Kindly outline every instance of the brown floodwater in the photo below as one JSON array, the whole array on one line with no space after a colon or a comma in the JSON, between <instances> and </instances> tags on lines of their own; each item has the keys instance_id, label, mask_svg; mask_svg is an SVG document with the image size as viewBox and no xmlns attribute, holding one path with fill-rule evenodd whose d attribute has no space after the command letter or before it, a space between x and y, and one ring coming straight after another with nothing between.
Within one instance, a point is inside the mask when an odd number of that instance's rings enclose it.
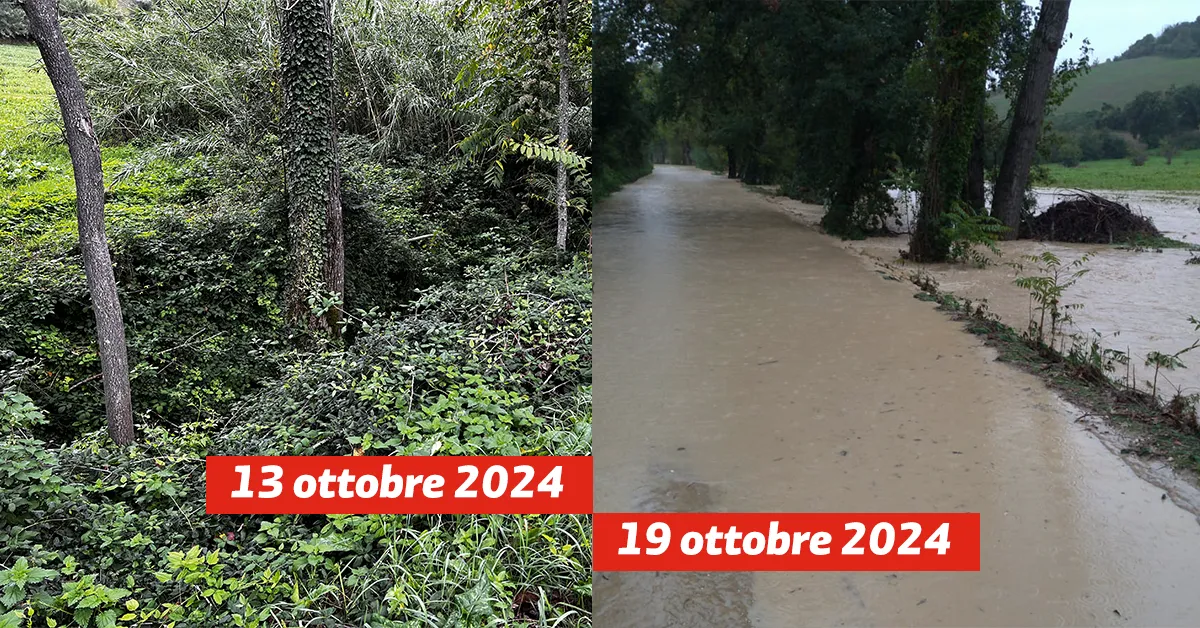
<instances>
[{"instance_id":1,"label":"brown floodwater","mask_svg":"<svg viewBox=\"0 0 1200 628\"><path fill-rule=\"evenodd\" d=\"M1087 271L1066 293L1063 303L1083 305L1071 311L1067 332L1090 339L1099 333L1101 346L1131 354L1131 371L1122 366L1112 374L1116 379L1133 379L1139 387L1149 388L1154 371L1144 365L1149 352L1176 353L1200 338L1188 317L1200 315L1200 265L1186 264L1192 253L1184 249L1130 250L1108 245L1053 244L1027 241L1001 243L997 263L984 269L961 265L917 265L900 261L897 251L907 248L907 235L843 243L848 249L900 267L921 268L934 276L942 289L973 300L987 299L988 309L1017 330L1027 329L1031 313L1029 293L1013 284L1019 273L1009 264L1024 263L1026 276L1037 272L1024 257L1050 251L1067 263L1088 254ZM1103 196L1122 202L1151 219L1170 238L1200 244L1200 194L1138 191L1099 191ZM1159 372L1157 389L1165 398L1179 391L1185 394L1200 393L1200 350L1181 355L1181 361L1194 367ZM816 224L824 210L819 207L779 198L770 199L808 224ZM1070 191L1046 189L1037 191L1040 210L1062 199Z\"/></svg>"},{"instance_id":2,"label":"brown floodwater","mask_svg":"<svg viewBox=\"0 0 1200 628\"><path fill-rule=\"evenodd\" d=\"M1200 583L1193 577L1200 560L1200 526L1194 516L1128 466L1077 418L1081 414L1030 376L994 361L994 353L927 303L913 299L910 284L886 280L868 261L779 210L774 201L718 176L689 168L663 167L597 206L593 225L595 276L593 436L596 511L692 512L713 511L970 511L982 516L982 567L979 573L596 573L594 583L595 626L731 626L865 625L886 626L1197 625L1200 619Z\"/></svg>"}]
</instances>

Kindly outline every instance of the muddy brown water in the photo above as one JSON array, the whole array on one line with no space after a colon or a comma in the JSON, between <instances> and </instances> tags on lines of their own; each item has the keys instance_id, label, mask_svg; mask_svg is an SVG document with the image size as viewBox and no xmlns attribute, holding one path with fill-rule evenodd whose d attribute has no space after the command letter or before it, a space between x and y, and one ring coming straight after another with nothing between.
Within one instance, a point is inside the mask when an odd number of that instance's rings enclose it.
<instances>
[{"instance_id":1,"label":"muddy brown water","mask_svg":"<svg viewBox=\"0 0 1200 628\"><path fill-rule=\"evenodd\" d=\"M714 511L973 511L982 516L982 567L979 573L647 573L596 573L594 583L595 626L769 626L838 625L888 626L1197 625L1200 621L1200 525L1195 517L1138 474L1075 419L1081 413L1052 394L1034 377L994 362L994 353L913 294L908 284L883 279L866 261L735 183L695 169L663 167L597 206L593 227L595 271L595 371L593 444L597 511L693 512Z\"/></svg>"},{"instance_id":2,"label":"muddy brown water","mask_svg":"<svg viewBox=\"0 0 1200 628\"><path fill-rule=\"evenodd\" d=\"M1066 293L1063 303L1083 305L1069 312L1072 319L1065 331L1089 339L1099 334L1101 346L1131 354L1131 371L1123 367L1112 376L1136 381L1139 388L1148 388L1154 372L1145 366L1146 355L1153 351L1170 354L1188 346L1200 336L1188 317L1200 315L1200 266L1185 263L1193 254L1186 250L1137 251L1098 245L1053 244L1025 241L1000 243L1001 257L984 270L961 265L914 265L899 260L898 251L907 248L907 236L841 243L848 249L901 267L920 268L934 276L942 289L976 301L986 298L989 310L1015 329L1024 330L1029 324L1031 305L1028 292L1013 285L1018 273L1009 263L1024 263L1027 274L1036 273L1025 257L1050 251L1066 263L1090 255L1084 267L1089 271ZM1123 203L1152 219L1168 237L1200 245L1200 194L1175 192L1099 191L1101 195ZM1165 397L1179 391L1185 394L1200 393L1200 353L1192 351L1180 357L1193 367L1159 372L1157 390ZM824 209L780 198L769 199L807 224L817 224ZM1068 190L1044 189L1037 192L1039 209L1044 209L1072 193Z\"/></svg>"}]
</instances>

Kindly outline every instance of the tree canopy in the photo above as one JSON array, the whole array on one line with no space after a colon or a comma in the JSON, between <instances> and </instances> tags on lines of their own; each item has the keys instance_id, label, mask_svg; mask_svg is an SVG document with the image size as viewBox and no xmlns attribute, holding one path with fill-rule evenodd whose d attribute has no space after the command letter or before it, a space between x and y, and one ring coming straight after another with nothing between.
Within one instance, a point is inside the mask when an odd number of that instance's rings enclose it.
<instances>
[{"instance_id":1,"label":"tree canopy","mask_svg":"<svg viewBox=\"0 0 1200 628\"><path fill-rule=\"evenodd\" d=\"M1165 27L1159 35L1148 34L1129 46L1116 60L1130 59L1149 56L1157 56L1175 58L1185 58L1200 57L1200 16L1194 22L1183 22Z\"/></svg>"},{"instance_id":2,"label":"tree canopy","mask_svg":"<svg viewBox=\"0 0 1200 628\"><path fill-rule=\"evenodd\" d=\"M899 219L895 195L899 181L913 175L931 185L908 184L899 194L921 194L925 216L961 205L966 214L986 214L984 186L997 175L1012 114L998 115L985 101L985 90L1000 90L1015 99L1027 90L1025 76L1041 11L1018 0L957 4L857 1L819 3L760 1L731 3L712 0L663 0L641 3L599 2L599 31L619 43L596 57L599 85L602 55L611 54L602 73L623 81L614 85L623 108L596 118L597 144L612 141L620 158L686 164L718 171L749 184L775 184L783 193L827 207L822 224L830 232L849 238L914 226ZM1049 112L1059 105L1089 61L1086 39L1082 55L1050 68L1048 85L1027 95ZM986 240L990 227L963 226L958 217L949 224L936 218L935 228ZM1036 151L1046 136L1037 117L1031 145L1022 141L1022 151ZM948 253L944 243L933 247L933 259ZM1014 163L1037 162L1038 155Z\"/></svg>"}]
</instances>

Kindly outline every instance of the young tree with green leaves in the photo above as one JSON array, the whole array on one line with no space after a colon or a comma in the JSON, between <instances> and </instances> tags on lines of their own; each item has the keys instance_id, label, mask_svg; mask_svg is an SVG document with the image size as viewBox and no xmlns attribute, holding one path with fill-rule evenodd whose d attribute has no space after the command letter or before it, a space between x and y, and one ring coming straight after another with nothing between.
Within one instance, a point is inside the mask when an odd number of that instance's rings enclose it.
<instances>
[{"instance_id":1,"label":"young tree with green leaves","mask_svg":"<svg viewBox=\"0 0 1200 628\"><path fill-rule=\"evenodd\" d=\"M55 0L24 0L23 5L29 24L29 34L38 46L48 75L54 88L64 124L64 133L75 177L76 205L80 250L95 319L108 429L113 440L122 445L132 443L134 436L129 370L123 316L105 230L105 195L100 147L94 130L85 92L64 38Z\"/></svg>"},{"instance_id":2,"label":"young tree with green leaves","mask_svg":"<svg viewBox=\"0 0 1200 628\"><path fill-rule=\"evenodd\" d=\"M590 86L591 54L590 3L583 0L464 0L457 13L483 27L480 54L461 71L457 81L466 96L458 108L473 120L474 131L457 145L464 156L486 163L485 178L496 187L518 182L529 189L525 197L553 210L556 247L566 250L571 208L585 213L590 182L586 145L572 146L571 138L590 138ZM572 68L583 72L587 80L572 79Z\"/></svg>"}]
</instances>

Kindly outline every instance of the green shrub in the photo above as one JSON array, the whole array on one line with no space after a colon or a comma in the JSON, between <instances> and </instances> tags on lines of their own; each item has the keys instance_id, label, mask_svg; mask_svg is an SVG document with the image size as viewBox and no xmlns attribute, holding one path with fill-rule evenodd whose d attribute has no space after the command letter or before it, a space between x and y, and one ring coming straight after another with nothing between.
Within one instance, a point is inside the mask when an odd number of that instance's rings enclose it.
<instances>
[{"instance_id":1,"label":"green shrub","mask_svg":"<svg viewBox=\"0 0 1200 628\"><path fill-rule=\"evenodd\" d=\"M1129 159L1131 164L1136 167L1144 165L1148 159L1148 153L1143 147L1139 146L1133 149L1130 153Z\"/></svg>"},{"instance_id":2,"label":"green shrub","mask_svg":"<svg viewBox=\"0 0 1200 628\"><path fill-rule=\"evenodd\" d=\"M1078 166L1083 156L1083 152L1079 145L1075 143L1069 143L1060 148L1058 155L1058 159L1061 164L1067 167L1074 167Z\"/></svg>"},{"instance_id":3,"label":"green shrub","mask_svg":"<svg viewBox=\"0 0 1200 628\"><path fill-rule=\"evenodd\" d=\"M1078 141L1080 149L1080 160L1089 161L1125 158L1129 152L1128 142L1122 137L1110 131L1097 129L1093 129L1080 134Z\"/></svg>"}]
</instances>

